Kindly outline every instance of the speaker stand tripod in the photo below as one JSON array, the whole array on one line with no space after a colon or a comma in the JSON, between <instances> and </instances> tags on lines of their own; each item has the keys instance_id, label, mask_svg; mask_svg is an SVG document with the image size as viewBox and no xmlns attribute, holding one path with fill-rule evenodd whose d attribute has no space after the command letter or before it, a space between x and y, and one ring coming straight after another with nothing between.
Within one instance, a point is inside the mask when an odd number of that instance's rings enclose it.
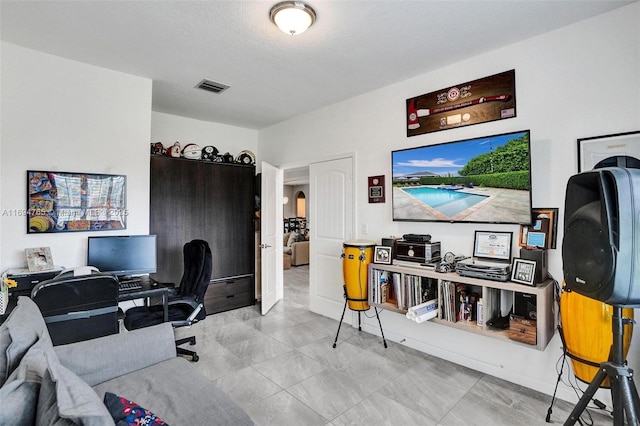
<instances>
[{"instance_id":1,"label":"speaker stand tripod","mask_svg":"<svg viewBox=\"0 0 640 426\"><path fill-rule=\"evenodd\" d=\"M624 325L632 322L634 320L622 318L622 306L614 306L612 321L613 342L610 357L610 361L600 364L600 369L563 425L567 426L574 425L585 409L604 380L608 377L610 381L610 387L613 405L614 425L621 426L625 424L625 417L628 425L633 426L638 425L638 411L640 407L640 400L633 381L633 370L624 364L623 341Z\"/></svg>"},{"instance_id":2,"label":"speaker stand tripod","mask_svg":"<svg viewBox=\"0 0 640 426\"><path fill-rule=\"evenodd\" d=\"M333 348L336 348L338 338L340 330L344 317L346 311L347 305L349 301L358 302L368 302L368 299L357 299L349 298L347 294L347 290L346 286L347 285L343 286L344 290L345 303L336 336L333 344ZM374 307L375 312L380 328L383 341L384 347L387 348L387 344L384 335L381 323L378 312L377 307ZM358 330L361 331L361 310L358 310Z\"/></svg>"}]
</instances>

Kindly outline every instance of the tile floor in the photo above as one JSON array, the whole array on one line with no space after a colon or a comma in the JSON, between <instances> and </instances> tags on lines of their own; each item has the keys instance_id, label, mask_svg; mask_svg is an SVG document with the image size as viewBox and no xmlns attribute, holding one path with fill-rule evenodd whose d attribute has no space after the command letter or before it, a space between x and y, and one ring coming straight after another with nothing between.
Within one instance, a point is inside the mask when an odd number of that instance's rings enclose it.
<instances>
[{"instance_id":1,"label":"tile floor","mask_svg":"<svg viewBox=\"0 0 640 426\"><path fill-rule=\"evenodd\" d=\"M388 348L384 348L380 338L347 326L341 329L337 348L332 348L339 322L310 312L308 308L308 265L285 270L285 297L265 316L261 316L257 305L214 315L188 329L176 329L178 336L196 335L200 361L193 364L248 412L258 425L443 425L517 426L546 425L545 418L550 401L548 396L388 341ZM563 424L574 406L559 400L553 407L552 424ZM613 423L612 418L595 412L593 425L608 425Z\"/></svg>"}]
</instances>

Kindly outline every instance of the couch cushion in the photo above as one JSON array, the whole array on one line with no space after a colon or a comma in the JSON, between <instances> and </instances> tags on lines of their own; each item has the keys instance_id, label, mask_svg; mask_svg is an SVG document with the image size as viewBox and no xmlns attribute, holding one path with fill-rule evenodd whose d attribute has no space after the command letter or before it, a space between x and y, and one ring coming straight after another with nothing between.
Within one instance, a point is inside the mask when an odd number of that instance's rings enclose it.
<instances>
[{"instance_id":1,"label":"couch cushion","mask_svg":"<svg viewBox=\"0 0 640 426\"><path fill-rule=\"evenodd\" d=\"M253 425L252 419L221 390L200 373L184 358L176 357L171 359L97 385L93 388L101 398L107 391L136 402L152 412L157 413L170 425L205 425L209 424L232 425Z\"/></svg>"},{"instance_id":2,"label":"couch cushion","mask_svg":"<svg viewBox=\"0 0 640 426\"><path fill-rule=\"evenodd\" d=\"M292 232L289 234L289 238L286 245L289 247L291 247L295 241L296 243L298 238L298 233L296 232Z\"/></svg>"},{"instance_id":3,"label":"couch cushion","mask_svg":"<svg viewBox=\"0 0 640 426\"><path fill-rule=\"evenodd\" d=\"M289 239L291 234L292 233L288 232L283 234L283 246L288 246Z\"/></svg>"},{"instance_id":4,"label":"couch cushion","mask_svg":"<svg viewBox=\"0 0 640 426\"><path fill-rule=\"evenodd\" d=\"M113 425L113 421L102 402L88 385L59 363L48 334L44 334L40 339L31 346L21 359L20 363L13 371L0 391L3 406L0 412L0 424L36 424L40 426L53 425ZM24 419L25 423L16 419ZM29 415L29 420L23 417Z\"/></svg>"},{"instance_id":5,"label":"couch cushion","mask_svg":"<svg viewBox=\"0 0 640 426\"><path fill-rule=\"evenodd\" d=\"M117 426L143 425L148 426L169 426L165 422L156 415L148 410L140 406L134 402L118 396L108 391L105 395L104 402L106 406Z\"/></svg>"},{"instance_id":6,"label":"couch cushion","mask_svg":"<svg viewBox=\"0 0 640 426\"><path fill-rule=\"evenodd\" d=\"M19 297L17 305L2 325L0 325L0 386L2 386L10 375L17 367L28 349L44 335L49 339L47 328L39 309L35 303L28 297Z\"/></svg>"}]
</instances>

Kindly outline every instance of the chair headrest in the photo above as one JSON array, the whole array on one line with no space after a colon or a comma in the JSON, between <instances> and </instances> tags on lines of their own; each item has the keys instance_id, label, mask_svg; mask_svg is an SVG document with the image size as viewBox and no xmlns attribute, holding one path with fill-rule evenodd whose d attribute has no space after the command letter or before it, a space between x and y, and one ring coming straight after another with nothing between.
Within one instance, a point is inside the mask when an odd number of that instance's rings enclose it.
<instances>
[{"instance_id":1,"label":"chair headrest","mask_svg":"<svg viewBox=\"0 0 640 426\"><path fill-rule=\"evenodd\" d=\"M98 269L92 266L82 266L78 267L67 269L58 274L55 278L71 277L75 277L91 275L101 273Z\"/></svg>"}]
</instances>

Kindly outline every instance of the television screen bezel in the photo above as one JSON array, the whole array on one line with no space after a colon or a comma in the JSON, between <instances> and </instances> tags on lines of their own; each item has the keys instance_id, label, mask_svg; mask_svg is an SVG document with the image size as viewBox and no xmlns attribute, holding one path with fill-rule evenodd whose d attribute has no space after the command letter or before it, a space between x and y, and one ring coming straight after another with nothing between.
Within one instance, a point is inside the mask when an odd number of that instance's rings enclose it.
<instances>
[{"instance_id":1,"label":"television screen bezel","mask_svg":"<svg viewBox=\"0 0 640 426\"><path fill-rule=\"evenodd\" d=\"M91 265L90 258L90 246L92 240L121 239L127 238L134 239L153 239L155 248L154 256L155 258L155 268L144 268L132 269L134 268L124 269L100 270L100 272L111 274L120 277L157 273L157 267L158 258L157 247L157 235L153 234L145 235L147 234L141 234L139 235L111 235L89 236L87 240L87 265L98 267L95 265Z\"/></svg>"},{"instance_id":2,"label":"television screen bezel","mask_svg":"<svg viewBox=\"0 0 640 426\"><path fill-rule=\"evenodd\" d=\"M532 186L531 129L522 129L520 130L512 131L496 134L481 136L472 138L455 140L446 142L418 146L399 149L391 151L391 157L392 205L392 220L395 222L421 222L444 223L500 224L511 225L531 225L532 221L531 208L532 210ZM396 217L395 205L396 205L394 166L395 153L454 144L460 144L509 135L517 135L525 132L529 136L528 153L528 160L529 184L528 195L529 213L527 216L527 221L501 220L471 220L441 219L428 217L422 218L400 218Z\"/></svg>"}]
</instances>

